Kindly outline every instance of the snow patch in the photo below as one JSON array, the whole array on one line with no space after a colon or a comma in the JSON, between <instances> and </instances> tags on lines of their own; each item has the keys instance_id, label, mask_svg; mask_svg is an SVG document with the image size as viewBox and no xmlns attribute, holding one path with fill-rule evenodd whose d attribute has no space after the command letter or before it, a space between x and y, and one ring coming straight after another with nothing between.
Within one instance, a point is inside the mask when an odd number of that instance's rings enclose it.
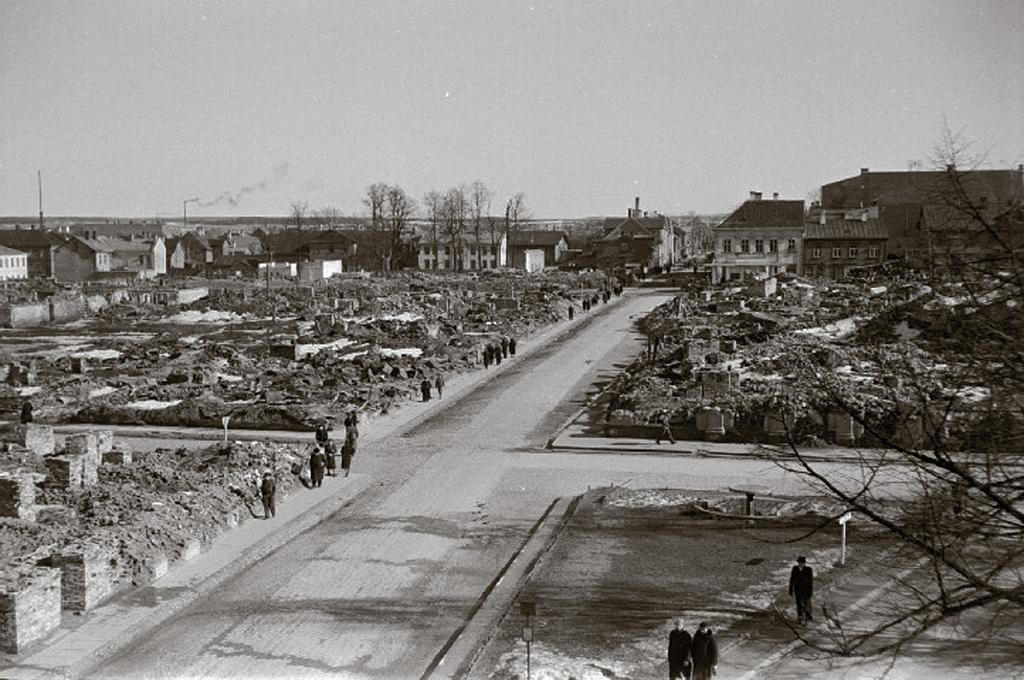
<instances>
[{"instance_id":1,"label":"snow patch","mask_svg":"<svg viewBox=\"0 0 1024 680\"><path fill-rule=\"evenodd\" d=\"M401 348L397 349L387 348L382 348L380 351L381 355L385 357L408 357L417 358L423 355L423 349L414 347L412 348Z\"/></svg>"},{"instance_id":2,"label":"snow patch","mask_svg":"<svg viewBox=\"0 0 1024 680\"><path fill-rule=\"evenodd\" d=\"M111 360L120 358L122 355L121 351L110 349L94 349L91 350L76 352L70 355L71 357L76 358L106 360Z\"/></svg>"},{"instance_id":3,"label":"snow patch","mask_svg":"<svg viewBox=\"0 0 1024 680\"><path fill-rule=\"evenodd\" d=\"M161 400L141 400L127 404L128 407L139 410L159 410L171 407L181 403L181 400L159 401Z\"/></svg>"},{"instance_id":4,"label":"snow patch","mask_svg":"<svg viewBox=\"0 0 1024 680\"><path fill-rule=\"evenodd\" d=\"M160 320L161 323L185 324L210 323L229 323L242 321L243 319L239 314L230 311L212 310L203 311L193 310L186 310Z\"/></svg>"}]
</instances>

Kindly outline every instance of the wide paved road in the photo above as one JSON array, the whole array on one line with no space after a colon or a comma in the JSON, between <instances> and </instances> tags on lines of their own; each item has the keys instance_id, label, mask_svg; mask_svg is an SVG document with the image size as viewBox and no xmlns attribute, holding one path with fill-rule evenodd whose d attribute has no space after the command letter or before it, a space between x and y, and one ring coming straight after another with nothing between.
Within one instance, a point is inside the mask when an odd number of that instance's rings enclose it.
<instances>
[{"instance_id":1,"label":"wide paved road","mask_svg":"<svg viewBox=\"0 0 1024 680\"><path fill-rule=\"evenodd\" d=\"M667 298L659 293L630 297L613 307L601 309L559 342L542 348L428 419L367 446L355 460L360 472L375 477L375 486L350 505L282 547L93 672L90 677L144 678L199 677L224 678L276 677L418 678L554 498L581 492L598 485L719 487L740 482L774 483L779 491L796 489L801 483L767 462L719 460L683 461L677 458L557 454L542 447L596 381L618 370L640 347L632 328L632 321ZM322 493L331 493L329 479Z\"/></svg>"}]
</instances>

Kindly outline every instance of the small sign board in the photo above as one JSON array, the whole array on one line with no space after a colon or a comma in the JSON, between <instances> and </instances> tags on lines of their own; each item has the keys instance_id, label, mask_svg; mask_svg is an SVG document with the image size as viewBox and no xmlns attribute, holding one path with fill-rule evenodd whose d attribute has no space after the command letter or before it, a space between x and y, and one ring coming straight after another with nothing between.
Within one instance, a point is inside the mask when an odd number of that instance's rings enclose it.
<instances>
[{"instance_id":1,"label":"small sign board","mask_svg":"<svg viewBox=\"0 0 1024 680\"><path fill-rule=\"evenodd\" d=\"M844 525L852 519L852 512L845 512L842 516L838 518L838 522L840 525Z\"/></svg>"},{"instance_id":2,"label":"small sign board","mask_svg":"<svg viewBox=\"0 0 1024 680\"><path fill-rule=\"evenodd\" d=\"M524 642L533 642L533 628L530 626L524 626L522 632L522 638Z\"/></svg>"},{"instance_id":3,"label":"small sign board","mask_svg":"<svg viewBox=\"0 0 1024 680\"><path fill-rule=\"evenodd\" d=\"M520 604L520 611L522 615L527 616L536 616L536 602L522 601Z\"/></svg>"}]
</instances>

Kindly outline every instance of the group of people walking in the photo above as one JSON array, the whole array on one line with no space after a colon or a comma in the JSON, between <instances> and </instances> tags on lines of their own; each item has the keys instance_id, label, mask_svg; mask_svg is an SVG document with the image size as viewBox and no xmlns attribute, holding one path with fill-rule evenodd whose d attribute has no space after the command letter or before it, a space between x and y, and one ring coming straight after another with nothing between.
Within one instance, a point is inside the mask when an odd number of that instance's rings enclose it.
<instances>
[{"instance_id":1,"label":"group of people walking","mask_svg":"<svg viewBox=\"0 0 1024 680\"><path fill-rule=\"evenodd\" d=\"M490 342L485 347L483 353L483 364L485 368L489 368L493 364L500 364L503 359L516 355L517 347L517 340L513 337L501 336L500 339Z\"/></svg>"},{"instance_id":2,"label":"group of people walking","mask_svg":"<svg viewBox=\"0 0 1024 680\"><path fill-rule=\"evenodd\" d=\"M621 284L615 283L611 289L605 288L598 293L582 299L581 306L583 312L589 312L600 303L607 304L610 300L613 294L617 297L622 295L622 288ZM575 304L570 304L568 311L568 320L573 320L575 316Z\"/></svg>"},{"instance_id":3,"label":"group of people walking","mask_svg":"<svg viewBox=\"0 0 1024 680\"><path fill-rule=\"evenodd\" d=\"M443 390L445 383L443 376L438 374L432 384L428 377L424 377L420 384L422 399L425 402L430 400L432 395L432 387L436 389L438 398L442 398L443 394Z\"/></svg>"}]
</instances>

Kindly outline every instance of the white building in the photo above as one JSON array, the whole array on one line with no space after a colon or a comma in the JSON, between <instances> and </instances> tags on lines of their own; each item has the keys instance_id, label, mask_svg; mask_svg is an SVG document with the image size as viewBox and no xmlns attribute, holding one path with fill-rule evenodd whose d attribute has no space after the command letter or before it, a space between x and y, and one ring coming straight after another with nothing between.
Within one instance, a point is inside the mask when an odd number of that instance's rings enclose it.
<instances>
[{"instance_id":1,"label":"white building","mask_svg":"<svg viewBox=\"0 0 1024 680\"><path fill-rule=\"evenodd\" d=\"M462 269L466 271L475 271L489 269L496 269L507 265L507 244L505 235L501 235L493 247L488 239L482 239L478 249L475 240L464 241L461 256ZM420 240L417 257L417 265L420 270L435 270L434 246L429 237ZM457 263L452 256L456 253L450 251L450 242L443 241L439 238L437 249L436 270L452 270L457 268Z\"/></svg>"},{"instance_id":2,"label":"white building","mask_svg":"<svg viewBox=\"0 0 1024 680\"><path fill-rule=\"evenodd\" d=\"M800 200L778 200L778 194L771 200L762 200L760 192L751 192L750 199L746 201L714 229L715 247L713 266L713 282L720 282L772 276L781 272L802 273L802 246L804 223L804 202Z\"/></svg>"},{"instance_id":3,"label":"white building","mask_svg":"<svg viewBox=\"0 0 1024 680\"><path fill-rule=\"evenodd\" d=\"M24 279L28 279L28 255L20 251L0 245L0 280Z\"/></svg>"}]
</instances>

